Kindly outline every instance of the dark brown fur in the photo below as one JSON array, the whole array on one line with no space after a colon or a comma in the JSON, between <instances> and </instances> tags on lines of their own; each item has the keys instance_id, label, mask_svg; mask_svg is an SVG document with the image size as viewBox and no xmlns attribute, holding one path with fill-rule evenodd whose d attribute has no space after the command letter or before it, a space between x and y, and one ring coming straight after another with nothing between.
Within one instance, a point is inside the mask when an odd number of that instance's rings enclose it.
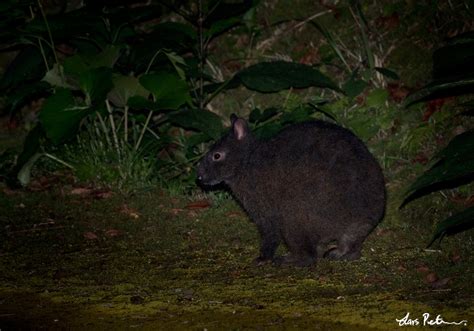
<instances>
[{"instance_id":1,"label":"dark brown fur","mask_svg":"<svg viewBox=\"0 0 474 331\"><path fill-rule=\"evenodd\" d=\"M234 116L232 130L213 146L198 165L198 180L204 185L215 185L221 183L227 185L256 224L261 237L260 256L255 260L259 263L272 260L278 263L308 266L324 255L329 258L350 260L359 258L363 241L383 217L385 206L385 191L383 174L377 162L360 140L349 131L337 125L322 121L313 121L289 126L270 140L264 141L256 139L248 129L247 122ZM274 254L281 241L288 247L289 254L282 258L274 258ZM335 243L338 247L328 250L329 243Z\"/></svg>"}]
</instances>

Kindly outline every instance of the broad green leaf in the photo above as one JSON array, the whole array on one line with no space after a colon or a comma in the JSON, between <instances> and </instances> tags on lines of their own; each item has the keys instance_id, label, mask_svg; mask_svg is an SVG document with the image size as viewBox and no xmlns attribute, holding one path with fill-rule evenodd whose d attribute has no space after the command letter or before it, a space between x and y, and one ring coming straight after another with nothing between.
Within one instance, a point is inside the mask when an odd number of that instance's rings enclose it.
<instances>
[{"instance_id":1,"label":"broad green leaf","mask_svg":"<svg viewBox=\"0 0 474 331\"><path fill-rule=\"evenodd\" d=\"M40 140L44 137L44 133L41 127L38 123L27 135L24 142L22 151L18 157L15 165L10 173L7 178L7 182L10 184L8 185L17 186L19 182L22 186L27 186L29 182L31 173L31 169L33 165L38 158L37 154L42 155L40 151Z\"/></svg>"},{"instance_id":2,"label":"broad green leaf","mask_svg":"<svg viewBox=\"0 0 474 331\"><path fill-rule=\"evenodd\" d=\"M456 38L453 38L447 46L437 49L433 55L433 81L419 90L408 96L405 102L405 107L417 102L458 95L469 94L474 93L474 36L471 34L464 34Z\"/></svg>"},{"instance_id":3,"label":"broad green leaf","mask_svg":"<svg viewBox=\"0 0 474 331\"><path fill-rule=\"evenodd\" d=\"M473 153L474 155L474 130L470 130L458 135L452 139L448 145L433 158L439 160L446 159L460 159L464 158L464 154Z\"/></svg>"},{"instance_id":4,"label":"broad green leaf","mask_svg":"<svg viewBox=\"0 0 474 331\"><path fill-rule=\"evenodd\" d=\"M178 64L182 65L183 66L188 66L182 57L177 55L173 52L164 52L164 53L168 58L173 65L179 77L183 80L187 79L184 71Z\"/></svg>"},{"instance_id":5,"label":"broad green leaf","mask_svg":"<svg viewBox=\"0 0 474 331\"><path fill-rule=\"evenodd\" d=\"M260 109L258 108L254 108L251 112L248 117L248 121L251 123L255 123L258 122L262 115L262 113Z\"/></svg>"},{"instance_id":6,"label":"broad green leaf","mask_svg":"<svg viewBox=\"0 0 474 331\"><path fill-rule=\"evenodd\" d=\"M17 178L21 185L25 187L29 184L31 176L31 171L33 166L40 157L43 156L43 153L39 153L37 152L23 165L17 175Z\"/></svg>"},{"instance_id":7,"label":"broad green leaf","mask_svg":"<svg viewBox=\"0 0 474 331\"><path fill-rule=\"evenodd\" d=\"M130 108L138 109L159 110L153 102L144 97L140 96L133 96L128 99L127 104Z\"/></svg>"},{"instance_id":8,"label":"broad green leaf","mask_svg":"<svg viewBox=\"0 0 474 331\"><path fill-rule=\"evenodd\" d=\"M56 64L54 64L52 69L46 72L46 73L42 80L43 81L51 85L52 86L71 89L72 90L77 90L80 88L79 87L74 80L68 79L67 80L68 76L64 75L66 74L61 75L60 70L63 69Z\"/></svg>"},{"instance_id":9,"label":"broad green leaf","mask_svg":"<svg viewBox=\"0 0 474 331\"><path fill-rule=\"evenodd\" d=\"M43 105L39 117L41 123L46 133L46 136L55 144L59 144L73 137L78 129L81 120L90 113L90 109L86 106L76 104L72 92L66 89L57 89L56 93L48 98Z\"/></svg>"},{"instance_id":10,"label":"broad green leaf","mask_svg":"<svg viewBox=\"0 0 474 331\"><path fill-rule=\"evenodd\" d=\"M85 7L81 9L72 11L58 15L48 15L48 26L54 39L57 44L61 42L70 42L75 38L94 39L96 43L101 44L105 43L107 38L107 28L103 21L104 15L97 10L95 10ZM41 36L48 40L48 30L41 15L36 15L35 19L29 21L22 31L27 35Z\"/></svg>"},{"instance_id":11,"label":"broad green leaf","mask_svg":"<svg viewBox=\"0 0 474 331\"><path fill-rule=\"evenodd\" d=\"M328 48L329 46L336 55L337 55L348 71L351 71L350 67L345 58L339 46L340 43L336 41L329 31L329 30L324 27L324 26L313 20L309 22L324 36L328 44ZM330 60L329 60L331 56L326 56L325 56L330 63ZM328 54L327 49L322 53L324 53Z\"/></svg>"},{"instance_id":12,"label":"broad green leaf","mask_svg":"<svg viewBox=\"0 0 474 331\"><path fill-rule=\"evenodd\" d=\"M368 23L365 17L361 3L358 1L351 1L351 6L354 10L359 19L360 24L358 24L361 34L366 57L370 70L373 70L375 66L375 59L371 47L367 33L368 27Z\"/></svg>"},{"instance_id":13,"label":"broad green leaf","mask_svg":"<svg viewBox=\"0 0 474 331\"><path fill-rule=\"evenodd\" d=\"M191 25L174 22L168 22L155 25L153 31L142 36L142 42L134 47L132 51L137 53L136 61L142 61L144 57L148 63L158 50L165 50L163 49L171 50L179 54L180 53L185 50L191 50L195 45L197 38L196 32Z\"/></svg>"},{"instance_id":14,"label":"broad green leaf","mask_svg":"<svg viewBox=\"0 0 474 331\"><path fill-rule=\"evenodd\" d=\"M17 6L18 6L15 1L9 0L3 1L5 2L0 3L0 12L4 12L14 10L16 5Z\"/></svg>"},{"instance_id":15,"label":"broad green leaf","mask_svg":"<svg viewBox=\"0 0 474 331\"><path fill-rule=\"evenodd\" d=\"M87 71L80 76L79 83L82 89L86 95L86 101L89 105L93 102L100 103L104 101L107 94L113 86L112 79L112 73L111 68L101 67L99 68L94 68Z\"/></svg>"},{"instance_id":16,"label":"broad green leaf","mask_svg":"<svg viewBox=\"0 0 474 331\"><path fill-rule=\"evenodd\" d=\"M88 55L74 55L65 59L63 65L65 74L73 76L78 78L85 73L91 69L103 67L112 68L117 60L120 54L121 48L113 45L107 45L102 52L96 54Z\"/></svg>"},{"instance_id":17,"label":"broad green leaf","mask_svg":"<svg viewBox=\"0 0 474 331\"><path fill-rule=\"evenodd\" d=\"M376 89L375 89L368 94L366 100L366 102L367 106L377 108L375 107L380 107L384 105L388 98L389 94L387 90L380 88Z\"/></svg>"},{"instance_id":18,"label":"broad green leaf","mask_svg":"<svg viewBox=\"0 0 474 331\"><path fill-rule=\"evenodd\" d=\"M271 118L280 113L278 109L273 107L265 109L262 113L259 108L256 108L250 113L249 118L249 122L257 124L258 123L264 122Z\"/></svg>"},{"instance_id":19,"label":"broad green leaf","mask_svg":"<svg viewBox=\"0 0 474 331\"><path fill-rule=\"evenodd\" d=\"M79 77L90 69L90 67L86 62L82 56L78 55L74 55L74 56L69 57L64 60L63 69L65 74L69 76L72 76L78 79Z\"/></svg>"},{"instance_id":20,"label":"broad green leaf","mask_svg":"<svg viewBox=\"0 0 474 331\"><path fill-rule=\"evenodd\" d=\"M192 129L204 133L213 139L219 139L223 132L222 122L220 117L214 113L206 111L195 109L190 110L180 111L174 114L170 115L169 120L174 124L180 127L187 129Z\"/></svg>"},{"instance_id":21,"label":"broad green leaf","mask_svg":"<svg viewBox=\"0 0 474 331\"><path fill-rule=\"evenodd\" d=\"M457 95L467 94L474 93L474 73L472 77L468 77L463 79L448 81L433 82L427 85L421 89L408 96L405 102L405 108L415 103L439 98Z\"/></svg>"},{"instance_id":22,"label":"broad green leaf","mask_svg":"<svg viewBox=\"0 0 474 331\"><path fill-rule=\"evenodd\" d=\"M218 21L220 21L232 18L240 18L257 5L259 1L251 0L227 1L216 0L212 0L207 3L209 11L205 20L203 24L207 27Z\"/></svg>"},{"instance_id":23,"label":"broad green leaf","mask_svg":"<svg viewBox=\"0 0 474 331\"><path fill-rule=\"evenodd\" d=\"M465 78L467 76L474 74L474 37L472 39L457 43L452 43L435 51L433 55L433 78L436 80L444 80L449 79L456 80Z\"/></svg>"},{"instance_id":24,"label":"broad green leaf","mask_svg":"<svg viewBox=\"0 0 474 331\"><path fill-rule=\"evenodd\" d=\"M364 141L366 141L370 139L377 134L380 128L375 121L371 118L365 114L363 115L356 115L349 118L345 119L347 127L349 127L358 137Z\"/></svg>"},{"instance_id":25,"label":"broad green leaf","mask_svg":"<svg viewBox=\"0 0 474 331\"><path fill-rule=\"evenodd\" d=\"M354 98L363 92L368 85L368 83L363 80L359 79L354 78L356 77L351 77L343 86L342 88L347 96L352 99Z\"/></svg>"},{"instance_id":26,"label":"broad green leaf","mask_svg":"<svg viewBox=\"0 0 474 331\"><path fill-rule=\"evenodd\" d=\"M84 60L88 65L88 67L92 68L96 68L103 67L112 68L115 64L119 57L122 48L115 45L107 45L100 53L92 55L86 56L84 54Z\"/></svg>"},{"instance_id":27,"label":"broad green leaf","mask_svg":"<svg viewBox=\"0 0 474 331\"><path fill-rule=\"evenodd\" d=\"M138 78L130 76L117 75L113 77L113 89L108 93L107 98L115 105L119 107L123 107L127 105L130 98L136 96L140 96L145 98L150 94L139 82Z\"/></svg>"},{"instance_id":28,"label":"broad green leaf","mask_svg":"<svg viewBox=\"0 0 474 331\"><path fill-rule=\"evenodd\" d=\"M236 17L232 17L227 19L217 21L213 23L209 29L204 33L205 38L211 38L215 37L229 29L235 26L241 22L241 19Z\"/></svg>"},{"instance_id":29,"label":"broad green leaf","mask_svg":"<svg viewBox=\"0 0 474 331\"><path fill-rule=\"evenodd\" d=\"M336 122L339 122L337 121L337 117L334 113L334 112L327 108L324 109L323 107L317 104L310 102L307 104L316 112L322 113L324 115Z\"/></svg>"},{"instance_id":30,"label":"broad green leaf","mask_svg":"<svg viewBox=\"0 0 474 331\"><path fill-rule=\"evenodd\" d=\"M386 77L391 79L394 80L399 80L400 78L397 73L389 69L381 67L375 67L376 72L377 71Z\"/></svg>"},{"instance_id":31,"label":"broad green leaf","mask_svg":"<svg viewBox=\"0 0 474 331\"><path fill-rule=\"evenodd\" d=\"M474 207L470 207L459 213L449 217L438 223L433 237L431 243L427 246L429 246L437 239L445 235L445 234L449 235L472 228L474 227Z\"/></svg>"},{"instance_id":32,"label":"broad green leaf","mask_svg":"<svg viewBox=\"0 0 474 331\"><path fill-rule=\"evenodd\" d=\"M177 39L182 41L186 40L187 42L197 40L197 34L191 25L175 22L165 22L154 26L153 32L154 34L159 33L160 36L171 39Z\"/></svg>"},{"instance_id":33,"label":"broad green leaf","mask_svg":"<svg viewBox=\"0 0 474 331\"><path fill-rule=\"evenodd\" d=\"M173 110L171 109L164 109L161 104L153 102L154 101L149 100L145 97L136 95L129 98L127 104L130 107L134 109L143 109L157 111L163 111L161 112Z\"/></svg>"},{"instance_id":34,"label":"broad green leaf","mask_svg":"<svg viewBox=\"0 0 474 331\"><path fill-rule=\"evenodd\" d=\"M311 119L311 116L314 112L313 108L311 108L307 107L301 106L300 107L284 113L281 116L279 120L282 124L289 124L303 122L308 120Z\"/></svg>"},{"instance_id":35,"label":"broad green leaf","mask_svg":"<svg viewBox=\"0 0 474 331\"><path fill-rule=\"evenodd\" d=\"M317 87L328 88L335 90L341 90L328 77L324 75L318 70L306 65L297 63L281 61L265 62L254 65L244 69L236 75L248 89L266 93L273 92L277 92L285 89L294 88L305 88L313 86Z\"/></svg>"},{"instance_id":36,"label":"broad green leaf","mask_svg":"<svg viewBox=\"0 0 474 331\"><path fill-rule=\"evenodd\" d=\"M22 106L29 101L40 96L47 94L51 86L47 83L42 81L32 83L23 85L22 85L14 89L11 93L7 95L5 103L5 109L9 109L10 112L13 113Z\"/></svg>"},{"instance_id":37,"label":"broad green leaf","mask_svg":"<svg viewBox=\"0 0 474 331\"><path fill-rule=\"evenodd\" d=\"M207 142L211 139L212 139L209 135L202 133L195 133L197 134L190 135L190 136L186 138L186 142L185 146L189 147L188 148L188 150L192 151L192 150L196 145Z\"/></svg>"},{"instance_id":38,"label":"broad green leaf","mask_svg":"<svg viewBox=\"0 0 474 331\"><path fill-rule=\"evenodd\" d=\"M155 102L160 109L176 109L186 103L191 103L191 97L189 93L189 88L186 82L181 79L175 74L160 72L162 73L149 74L141 76L139 80L142 86L153 94Z\"/></svg>"},{"instance_id":39,"label":"broad green leaf","mask_svg":"<svg viewBox=\"0 0 474 331\"><path fill-rule=\"evenodd\" d=\"M45 135L40 125L38 124L30 131L26 137L24 142L22 151L18 157L15 168L13 171L17 174L24 165L32 158L34 154L38 152L40 147L40 139Z\"/></svg>"},{"instance_id":40,"label":"broad green leaf","mask_svg":"<svg viewBox=\"0 0 474 331\"><path fill-rule=\"evenodd\" d=\"M407 191L406 197L401 206L402 207L409 202L415 199L435 191L442 189L450 188L471 182L474 178L474 129L457 136L436 156L437 162L427 171L419 177L410 187Z\"/></svg>"},{"instance_id":41,"label":"broad green leaf","mask_svg":"<svg viewBox=\"0 0 474 331\"><path fill-rule=\"evenodd\" d=\"M15 87L21 85L22 82L34 79L40 79L44 74L46 67L42 55L36 47L32 46L28 46L21 50L10 64L6 67L4 72L0 81L0 89L4 89L10 87Z\"/></svg>"}]
</instances>

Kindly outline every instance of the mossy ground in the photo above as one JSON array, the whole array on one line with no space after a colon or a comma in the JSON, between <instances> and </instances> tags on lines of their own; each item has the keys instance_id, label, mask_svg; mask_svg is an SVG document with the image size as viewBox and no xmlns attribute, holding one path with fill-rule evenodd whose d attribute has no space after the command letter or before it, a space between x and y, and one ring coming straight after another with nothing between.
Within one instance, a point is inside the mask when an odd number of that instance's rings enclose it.
<instances>
[{"instance_id":1,"label":"mossy ground","mask_svg":"<svg viewBox=\"0 0 474 331\"><path fill-rule=\"evenodd\" d=\"M422 313L441 314L445 321L468 320L468 329L474 325L473 256L466 253L473 243L469 233L446 239L440 251L427 251L423 249L431 234L421 222L404 220L403 224L413 224L408 228L398 225L399 219L417 213L397 211L395 202L390 201L386 219L370 236L364 245L363 258L352 262L322 260L312 268L280 268L270 265L256 267L251 262L258 253L258 238L256 230L239 207L229 197L207 198L211 204L208 208L202 197L172 197L159 190L129 196L78 188L64 176L42 181L35 191L11 191L3 186L0 201L1 246L0 255L0 328L95 329L147 328L152 329L257 329L386 330L399 328L396 321L410 312L412 318L423 322Z\"/></svg>"}]
</instances>

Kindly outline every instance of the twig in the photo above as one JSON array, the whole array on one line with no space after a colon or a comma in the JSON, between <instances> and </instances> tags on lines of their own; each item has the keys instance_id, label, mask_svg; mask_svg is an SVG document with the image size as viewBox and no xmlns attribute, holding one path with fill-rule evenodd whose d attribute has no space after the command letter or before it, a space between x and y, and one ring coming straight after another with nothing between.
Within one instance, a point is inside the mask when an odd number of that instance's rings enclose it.
<instances>
[{"instance_id":1,"label":"twig","mask_svg":"<svg viewBox=\"0 0 474 331\"><path fill-rule=\"evenodd\" d=\"M51 154L47 153L44 153L44 156L48 157L53 160L69 168L74 170L75 168L71 165L64 161Z\"/></svg>"}]
</instances>

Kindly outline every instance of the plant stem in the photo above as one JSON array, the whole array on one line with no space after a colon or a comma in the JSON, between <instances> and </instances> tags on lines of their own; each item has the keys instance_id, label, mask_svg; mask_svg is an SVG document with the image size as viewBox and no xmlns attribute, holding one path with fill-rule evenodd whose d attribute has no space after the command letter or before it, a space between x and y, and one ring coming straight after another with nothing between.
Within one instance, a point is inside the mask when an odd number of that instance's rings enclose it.
<instances>
[{"instance_id":1,"label":"plant stem","mask_svg":"<svg viewBox=\"0 0 474 331\"><path fill-rule=\"evenodd\" d=\"M137 151L140 144L142 140L149 123L151 119L153 111L150 110L150 111L147 118L145 123L138 140L134 148L135 151Z\"/></svg>"},{"instance_id":2,"label":"plant stem","mask_svg":"<svg viewBox=\"0 0 474 331\"><path fill-rule=\"evenodd\" d=\"M119 160L120 160L120 148L116 130L114 121L112 113L112 109L108 100L107 98L105 101L107 109L109 114L109 118L112 131L112 135Z\"/></svg>"},{"instance_id":3,"label":"plant stem","mask_svg":"<svg viewBox=\"0 0 474 331\"><path fill-rule=\"evenodd\" d=\"M46 54L42 45L41 38L38 38L38 43L42 57L46 67L47 72L48 71L50 70L48 62L46 56Z\"/></svg>"},{"instance_id":4,"label":"plant stem","mask_svg":"<svg viewBox=\"0 0 474 331\"><path fill-rule=\"evenodd\" d=\"M204 52L203 26L203 24L202 1L203 0L199 0L198 19L198 25L199 47L198 55L199 61L199 97L198 95L199 103L199 109L204 110L204 97L203 93L204 75L203 70L204 72L204 63L205 59Z\"/></svg>"},{"instance_id":5,"label":"plant stem","mask_svg":"<svg viewBox=\"0 0 474 331\"><path fill-rule=\"evenodd\" d=\"M152 65L156 58L162 51L161 49L157 51L156 51L149 63L145 72L145 74L147 74L151 68Z\"/></svg>"},{"instance_id":6,"label":"plant stem","mask_svg":"<svg viewBox=\"0 0 474 331\"><path fill-rule=\"evenodd\" d=\"M109 138L108 134L108 130L106 126L105 122L99 112L96 112L96 113L98 117L105 135L108 146L111 147L112 145L112 144Z\"/></svg>"},{"instance_id":7,"label":"plant stem","mask_svg":"<svg viewBox=\"0 0 474 331\"><path fill-rule=\"evenodd\" d=\"M39 8L46 26L46 27L50 41L53 54L56 64L57 64L59 73L63 84L65 84L65 78L56 53L55 46L50 27L41 3L41 0L37 0Z\"/></svg>"},{"instance_id":8,"label":"plant stem","mask_svg":"<svg viewBox=\"0 0 474 331\"><path fill-rule=\"evenodd\" d=\"M125 106L124 111L124 143L126 144L128 141L128 112L129 108L126 104Z\"/></svg>"}]
</instances>

